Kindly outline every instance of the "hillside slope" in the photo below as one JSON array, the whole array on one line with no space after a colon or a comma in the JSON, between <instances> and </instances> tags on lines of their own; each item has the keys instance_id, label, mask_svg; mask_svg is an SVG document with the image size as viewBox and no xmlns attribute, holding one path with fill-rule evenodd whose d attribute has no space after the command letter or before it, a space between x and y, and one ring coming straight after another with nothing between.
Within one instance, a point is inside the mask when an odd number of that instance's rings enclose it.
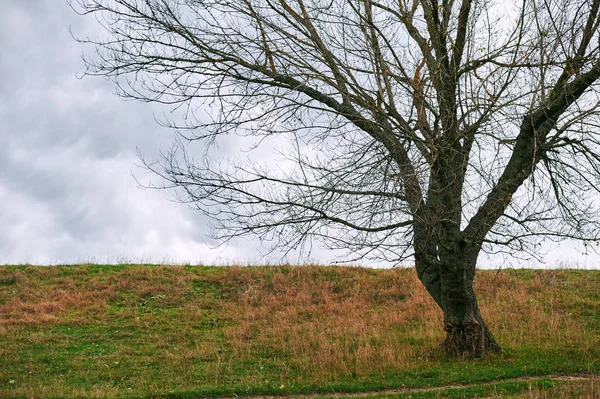
<instances>
[{"instance_id":1,"label":"hillside slope","mask_svg":"<svg viewBox=\"0 0 600 399\"><path fill-rule=\"evenodd\" d=\"M600 370L600 271L551 270L539 271L524 270L480 271L475 280L483 316L506 353L473 361L439 359L431 352L443 338L441 313L424 290L412 269L383 270L343 267L195 267L139 265L80 265L50 267L10 266L0 268L0 397L185 397L348 392L479 383L518 377L555 374L598 374Z\"/></svg>"}]
</instances>

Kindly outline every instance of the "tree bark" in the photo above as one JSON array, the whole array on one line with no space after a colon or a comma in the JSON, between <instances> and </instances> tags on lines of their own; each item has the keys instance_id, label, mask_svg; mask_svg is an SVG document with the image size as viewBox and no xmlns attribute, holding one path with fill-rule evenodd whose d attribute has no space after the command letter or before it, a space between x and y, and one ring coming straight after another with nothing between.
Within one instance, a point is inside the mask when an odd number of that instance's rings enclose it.
<instances>
[{"instance_id":1,"label":"tree bark","mask_svg":"<svg viewBox=\"0 0 600 399\"><path fill-rule=\"evenodd\" d=\"M461 300L456 300L449 296L442 301L444 316L444 329L446 333L446 338L439 347L446 355L461 357L480 357L487 353L502 352L501 348L498 344L489 330L481 315L476 298L472 287L467 287L465 295L460 294Z\"/></svg>"},{"instance_id":2,"label":"tree bark","mask_svg":"<svg viewBox=\"0 0 600 399\"><path fill-rule=\"evenodd\" d=\"M503 352L491 333L481 315L473 286L478 250L458 248L451 256L442 256L442 260L438 259L426 261L424 257L418 256L416 264L419 278L429 293L444 313L444 322L443 326L447 338L439 345L439 350L446 355L454 357L480 357L488 353Z\"/></svg>"}]
</instances>

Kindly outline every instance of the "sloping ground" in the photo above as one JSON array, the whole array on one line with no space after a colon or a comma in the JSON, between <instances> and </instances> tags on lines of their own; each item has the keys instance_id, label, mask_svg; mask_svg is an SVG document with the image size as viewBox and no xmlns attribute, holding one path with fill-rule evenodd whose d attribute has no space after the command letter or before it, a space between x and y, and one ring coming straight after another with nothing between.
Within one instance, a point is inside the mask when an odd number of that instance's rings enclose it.
<instances>
[{"instance_id":1,"label":"sloping ground","mask_svg":"<svg viewBox=\"0 0 600 399\"><path fill-rule=\"evenodd\" d=\"M226 268L136 265L82 265L55 267L14 266L0 268L0 397L188 397L307 394L313 393L385 391L376 395L400 395L396 387L415 389L459 385L464 392L484 387L480 384L500 380L514 385L510 394L529 388L525 381L506 382L507 379L555 374L598 374L600 364L600 271L481 271L475 280L483 315L506 353L475 361L436 359L429 354L443 338L440 312L419 283L412 269L379 270L341 267L234 267ZM437 392L406 392L410 395L433 395ZM490 390L473 395L494 394Z\"/></svg>"}]
</instances>

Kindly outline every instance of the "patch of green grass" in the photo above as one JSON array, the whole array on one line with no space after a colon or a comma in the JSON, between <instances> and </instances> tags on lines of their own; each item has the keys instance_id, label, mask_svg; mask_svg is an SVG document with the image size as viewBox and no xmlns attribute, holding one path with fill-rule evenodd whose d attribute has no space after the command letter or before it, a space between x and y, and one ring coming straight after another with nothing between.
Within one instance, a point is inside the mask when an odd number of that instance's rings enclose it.
<instances>
[{"instance_id":1,"label":"patch of green grass","mask_svg":"<svg viewBox=\"0 0 600 399\"><path fill-rule=\"evenodd\" d=\"M450 399L483 398L492 397L504 397L533 389L542 390L551 388L557 385L554 381L546 379L542 379L537 381L503 382L495 384L466 387L458 387L428 391L416 392L401 392L397 393L368 396L367 399L441 399L439 398ZM350 397L342 397L339 399L347 399Z\"/></svg>"}]
</instances>

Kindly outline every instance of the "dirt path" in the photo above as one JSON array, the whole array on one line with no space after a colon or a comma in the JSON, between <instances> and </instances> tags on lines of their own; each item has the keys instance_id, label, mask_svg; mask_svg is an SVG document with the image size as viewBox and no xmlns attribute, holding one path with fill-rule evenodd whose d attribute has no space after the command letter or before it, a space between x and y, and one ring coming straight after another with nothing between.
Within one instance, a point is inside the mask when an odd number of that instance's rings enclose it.
<instances>
[{"instance_id":1,"label":"dirt path","mask_svg":"<svg viewBox=\"0 0 600 399\"><path fill-rule=\"evenodd\" d=\"M434 392L449 389L457 389L481 386L488 386L500 383L536 381L547 379L558 381L584 381L596 379L599 377L582 374L576 375L548 375L514 378L497 380L486 382L457 385L447 385L434 387L418 388L400 388L349 393L340 393L334 392L328 393L306 394L294 394L275 396L277 395L264 395L246 396L242 395L223 399L310 399L333 398L357 398L368 397L376 395L396 394L403 393Z\"/></svg>"}]
</instances>

